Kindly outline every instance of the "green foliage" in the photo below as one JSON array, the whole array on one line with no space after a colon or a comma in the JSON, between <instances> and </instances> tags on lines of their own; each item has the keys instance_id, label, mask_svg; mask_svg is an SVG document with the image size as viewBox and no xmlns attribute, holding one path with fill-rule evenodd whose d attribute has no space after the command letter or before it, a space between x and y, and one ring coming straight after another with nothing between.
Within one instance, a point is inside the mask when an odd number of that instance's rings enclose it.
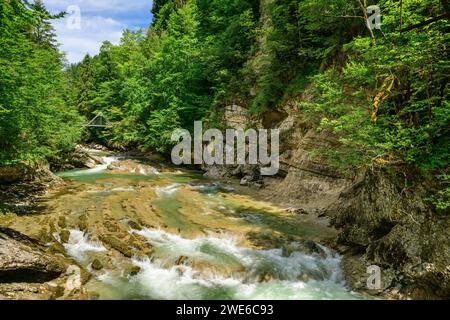
<instances>
[{"instance_id":1,"label":"green foliage","mask_svg":"<svg viewBox=\"0 0 450 320\"><path fill-rule=\"evenodd\" d=\"M149 146L155 149L160 152L165 153L170 152L170 148L174 146L174 144L171 140L172 133L177 129L180 128L180 124L181 122L178 114L175 108L170 108L168 109L163 109L152 112L152 113L147 122L148 126L146 141Z\"/></svg>"},{"instance_id":2,"label":"green foliage","mask_svg":"<svg viewBox=\"0 0 450 320\"><path fill-rule=\"evenodd\" d=\"M439 181L441 184L442 188L439 190L429 199L434 206L435 206L437 210L444 212L446 211L449 212L450 208L450 175L448 174L445 174L438 176Z\"/></svg>"},{"instance_id":3,"label":"green foliage","mask_svg":"<svg viewBox=\"0 0 450 320\"><path fill-rule=\"evenodd\" d=\"M256 24L259 1L199 1L188 1L182 5L171 1L156 1L153 12L157 16L145 35L141 32L125 31L120 45L116 46L106 43L102 47L99 54L93 58L87 57L79 64L69 67L67 75L73 85L71 99L85 117L92 118L100 111L110 120L121 126L106 130L91 130L91 138L103 143L167 150L171 143L165 134L155 134L154 128L159 128L164 132L172 129L174 122L185 129L192 129L194 121L203 119L215 107L220 106L239 92L244 92L240 71L249 57L256 34ZM166 119L166 115L174 115L173 122ZM167 123L168 129L161 128L161 123ZM157 138L161 138L158 144Z\"/></svg>"},{"instance_id":4,"label":"green foliage","mask_svg":"<svg viewBox=\"0 0 450 320\"><path fill-rule=\"evenodd\" d=\"M320 130L329 130L339 138L335 150L320 150L321 156L327 158L331 164L344 171L351 172L360 167L372 165L406 164L440 175L448 169L450 157L450 109L448 99L448 19L442 19L405 32L399 30L418 24L445 13L441 0L405 0L401 2L392 0L373 1L345 0L284 0L270 1L248 0L156 0L153 7L154 21L146 33L125 31L120 45L104 44L99 55L70 68L66 74L74 89L69 95L84 117L92 117L100 111L122 126L108 130L92 131L92 137L102 142L155 149L167 153L171 148L170 133L177 127L191 129L195 120L205 120L209 126L220 127L225 106L236 103L258 113L277 108L289 99L297 98L301 109ZM382 30L369 30L366 22L368 5L378 5L382 11ZM436 199L438 207L446 206L446 186ZM0 105L0 115L9 112Z\"/></svg>"},{"instance_id":5,"label":"green foliage","mask_svg":"<svg viewBox=\"0 0 450 320\"><path fill-rule=\"evenodd\" d=\"M448 175L439 173L448 171L450 160L450 108L448 100L449 65L448 54L448 20L441 20L418 29L402 33L398 31L403 27L423 22L442 13L439 0L427 2L415 0L403 1L403 18L400 22L400 8L397 2L386 0L379 4L383 9L382 31L374 31L373 37L367 30L352 38L342 45L342 51L345 55L345 60L335 62L333 66L311 78L312 85L308 92L309 100L299 103L299 107L318 123L321 130L332 130L339 138L340 146L334 150L321 150L317 152L342 171L351 171L358 167L375 163L379 165L405 164L427 170L440 177L438 181L439 188L430 199L438 210L446 210L450 205L449 198ZM316 6L337 16L344 16L343 7L336 7L331 4L305 3L310 9ZM312 26L319 33L328 32L328 23L317 20Z\"/></svg>"},{"instance_id":6,"label":"green foliage","mask_svg":"<svg viewBox=\"0 0 450 320\"><path fill-rule=\"evenodd\" d=\"M0 163L5 163L24 160L36 161L45 158L49 159L55 157L60 153L73 148L74 143L79 139L81 119L75 110L66 104L64 97L66 83L62 73L62 57L56 48L54 36L49 20L57 17L49 15L40 1L28 6L25 2L16 0L1 0L0 5Z\"/></svg>"},{"instance_id":7,"label":"green foliage","mask_svg":"<svg viewBox=\"0 0 450 320\"><path fill-rule=\"evenodd\" d=\"M332 69L313 77L312 101L301 103L300 107L322 117L322 127L326 127L341 135L341 143L361 152L361 163L369 163L373 160L400 161L419 166L425 169L441 169L448 166L450 158L450 109L448 103L448 62L446 55L448 36L439 25L424 32L400 34L395 29L390 32L386 27L385 34L374 43L370 37L358 37L344 46L349 59L341 70ZM385 11L386 20L391 18L389 11Z\"/></svg>"}]
</instances>

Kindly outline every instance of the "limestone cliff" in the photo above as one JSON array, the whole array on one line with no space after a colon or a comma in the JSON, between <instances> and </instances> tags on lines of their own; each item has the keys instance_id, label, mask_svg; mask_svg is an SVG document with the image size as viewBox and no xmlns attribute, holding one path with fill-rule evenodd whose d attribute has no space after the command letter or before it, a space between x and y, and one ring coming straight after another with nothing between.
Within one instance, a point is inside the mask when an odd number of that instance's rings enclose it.
<instances>
[{"instance_id":1,"label":"limestone cliff","mask_svg":"<svg viewBox=\"0 0 450 320\"><path fill-rule=\"evenodd\" d=\"M375 166L356 170L345 175L329 165L320 155L320 150L338 147L337 137L329 132L317 130L317 126L298 109L296 102L307 97L298 97L285 104L283 108L260 116L259 123L266 128L279 128L281 133L280 159L281 169L278 176L266 178L261 182L261 176L248 174L259 170L252 169L248 166L214 167L205 168L208 175L221 178L232 177L254 179L259 187L264 186L259 192L263 196L279 203L283 203L295 208L300 213L329 217L332 224L341 231L335 242L335 247L345 255L345 268L348 284L355 289L362 290L367 289L367 266L376 265L381 268L382 288L376 292L397 298L450 298L450 282L449 221L448 217L437 215L427 204L425 200L430 183L419 171L403 166ZM242 115L246 113L240 108L233 107L240 112L233 115L230 109L227 113L227 119L240 119L243 124ZM227 121L229 127L235 122Z\"/></svg>"}]
</instances>

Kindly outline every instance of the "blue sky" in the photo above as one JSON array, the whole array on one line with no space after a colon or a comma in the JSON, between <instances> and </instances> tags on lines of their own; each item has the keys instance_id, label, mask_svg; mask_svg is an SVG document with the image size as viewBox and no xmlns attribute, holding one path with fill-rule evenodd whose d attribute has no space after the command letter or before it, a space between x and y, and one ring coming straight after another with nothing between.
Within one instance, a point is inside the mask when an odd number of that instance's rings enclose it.
<instances>
[{"instance_id":1,"label":"blue sky","mask_svg":"<svg viewBox=\"0 0 450 320\"><path fill-rule=\"evenodd\" d=\"M67 10L71 6L78 6L80 10L80 28L70 28L70 21L74 21L74 15L69 15L62 19L53 22L62 51L66 52L68 61L72 63L81 61L87 52L92 55L97 53L103 41L108 40L116 45L119 42L122 31L127 28L134 30L141 28L145 28L151 23L152 15L151 17L152 0L43 0L48 10L53 13Z\"/></svg>"}]
</instances>

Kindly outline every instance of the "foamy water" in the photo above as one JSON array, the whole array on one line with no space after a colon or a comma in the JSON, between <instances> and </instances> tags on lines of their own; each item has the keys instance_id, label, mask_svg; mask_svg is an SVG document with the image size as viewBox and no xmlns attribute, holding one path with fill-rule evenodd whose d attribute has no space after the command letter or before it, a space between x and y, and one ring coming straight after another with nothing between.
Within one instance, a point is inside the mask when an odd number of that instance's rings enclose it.
<instances>
[{"instance_id":1,"label":"foamy water","mask_svg":"<svg viewBox=\"0 0 450 320\"><path fill-rule=\"evenodd\" d=\"M78 230L70 230L70 235L68 243L63 244L68 254L80 263L85 264L89 261L89 254L92 253L107 252L106 248L100 243L91 240L88 234ZM59 235L56 235L56 238L59 239Z\"/></svg>"},{"instance_id":2,"label":"foamy water","mask_svg":"<svg viewBox=\"0 0 450 320\"><path fill-rule=\"evenodd\" d=\"M73 177L92 174L99 173L106 171L109 166L114 162L120 159L118 158L120 157L112 156L101 157L103 163L91 169L74 170L61 173L58 174L58 176L63 177Z\"/></svg>"},{"instance_id":3,"label":"foamy water","mask_svg":"<svg viewBox=\"0 0 450 320\"><path fill-rule=\"evenodd\" d=\"M94 291L99 294L101 299L259 299L265 300L286 299L359 299L363 297L346 289L341 267L342 258L330 249L320 246L323 254L308 254L302 251L302 247L294 242L288 243L289 251L278 248L267 250L261 250L239 246L237 235L226 233L212 233L193 239L155 229L142 229L129 232L142 236L156 250L151 258L134 258L126 261L140 267L140 273L130 276L116 264L113 270L94 271L89 267L95 256L108 254L108 250L88 234L78 230L70 230L69 243L63 244L68 254L94 274L96 281ZM183 222L182 226L188 226L181 212L169 206L167 202L181 206L180 195L184 187L197 192L201 197L190 200L199 210L198 215L209 214L225 221L232 219L244 221L252 225L262 226L266 222L262 212L242 211L220 198L220 194L235 191L216 183L181 183L177 180L169 178L165 186L152 186L161 203L154 203L163 213L168 221L175 215L174 225ZM104 164L91 169L68 172L60 176L66 177L81 176L100 173L106 170L118 157L103 157ZM113 192L138 192L139 190L122 182L118 184L102 185L104 189L91 192L109 194ZM133 173L142 175L159 174L157 170L137 166ZM216 215L218 211L225 216Z\"/></svg>"},{"instance_id":4,"label":"foamy water","mask_svg":"<svg viewBox=\"0 0 450 320\"><path fill-rule=\"evenodd\" d=\"M177 183L175 183L168 186L162 187L156 187L155 190L156 194L160 197L170 196L177 192L178 190L181 186L181 184Z\"/></svg>"},{"instance_id":5,"label":"foamy water","mask_svg":"<svg viewBox=\"0 0 450 320\"><path fill-rule=\"evenodd\" d=\"M192 239L187 239L159 230L132 231L146 238L165 257L158 259L133 259L133 263L141 268L141 272L125 281L111 275L103 276L102 281L120 291L127 295L153 299L261 299L265 300L286 299L357 299L359 296L346 290L340 268L341 258L326 247L326 257L312 256L299 252L295 252L288 256L283 256L281 249L267 250L258 250L238 247L234 238L227 236L219 237L203 237ZM246 271L230 276L224 276L219 272L204 267L199 269L192 265L190 261L206 261L212 265L230 264L242 264ZM181 255L190 259L182 265L167 267L167 261L175 259ZM258 282L257 276L266 273L271 273L273 278L267 282Z\"/></svg>"}]
</instances>

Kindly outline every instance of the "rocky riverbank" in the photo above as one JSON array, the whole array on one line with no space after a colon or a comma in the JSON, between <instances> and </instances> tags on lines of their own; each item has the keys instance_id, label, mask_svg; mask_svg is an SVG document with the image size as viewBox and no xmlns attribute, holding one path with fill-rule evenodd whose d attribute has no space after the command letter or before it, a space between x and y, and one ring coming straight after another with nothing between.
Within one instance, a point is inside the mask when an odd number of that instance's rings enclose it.
<instances>
[{"instance_id":1,"label":"rocky riverbank","mask_svg":"<svg viewBox=\"0 0 450 320\"><path fill-rule=\"evenodd\" d=\"M155 297L168 298L176 296L169 287L176 284L196 297L207 297L211 294L217 294L221 297L228 292L239 297L249 289L256 290L252 295L268 294L265 284L284 290L286 298L321 295L314 286L324 281L323 295L355 298L342 284L338 257L322 244L330 242L335 235L335 230L306 217L302 218L288 210L257 200L246 194L247 189L237 190L206 180L198 172L180 171L134 159L120 158L101 170L70 171L66 173L67 185L45 196L46 210L34 215L7 215L0 218L0 223L5 231L4 261L13 261L0 266L3 297L10 299L67 299ZM291 287L309 281L314 289L294 292ZM148 281L163 289L164 295L160 296L147 286ZM87 284L88 276L83 276L83 283L74 278L74 269L85 275L93 275ZM166 283L154 278L156 274L170 275ZM192 282L196 290L183 288L183 281ZM17 234L16 239L25 239L20 244L9 234ZM22 296L17 292L22 288L28 293ZM15 265L14 274L10 272L10 265ZM23 255L30 256L30 261L22 259ZM228 288L231 282L236 289Z\"/></svg>"},{"instance_id":2,"label":"rocky riverbank","mask_svg":"<svg viewBox=\"0 0 450 320\"><path fill-rule=\"evenodd\" d=\"M49 238L49 234L45 237L37 236L33 238L9 228L4 227L4 223L0 223L0 300L10 299L15 300L49 300L62 298L67 299L82 299L87 297L85 292L81 287L90 277L89 273L67 256L63 247L55 245L49 246L43 241ZM51 172L57 168L86 168L93 167L102 162L100 158L90 155L86 148L80 146L68 159L51 165L43 162L30 164L22 163L0 167L0 214L6 219L11 216L27 216L40 215L42 211L48 209L42 203L46 194L59 190L65 186L65 181Z\"/></svg>"},{"instance_id":3,"label":"rocky riverbank","mask_svg":"<svg viewBox=\"0 0 450 320\"><path fill-rule=\"evenodd\" d=\"M290 144L284 148L281 176L269 178L260 177L258 166L204 167L207 176L233 183L241 194L246 194L278 204L297 219L323 225L324 234L316 240L334 248L344 255L343 267L348 285L354 290L396 299L449 298L449 281L448 218L437 215L424 203L428 182L416 172L398 173L405 169L387 170L381 167L362 171L351 177L341 175L310 154L318 144L334 143L330 137L296 126L294 121L283 137ZM72 288L70 277L74 270L80 270L85 282L89 277L89 271L69 256L65 247L75 235L72 230L83 230L98 235L93 241L98 241L111 250L107 258L101 255L97 256L90 267L95 274L105 268L112 268L113 262L134 256L138 250L141 257L149 256L153 250L141 236L129 234L129 228L137 230L158 225L175 234L184 231L178 227L167 225L166 218L154 207L143 207L141 201L110 195L111 199L101 207L91 206L74 213L63 208L65 202L50 206L59 213L27 218L26 222L11 218L3 219L10 228L1 229L0 299L49 299L62 298L73 299L90 297L84 290ZM50 171L48 165L32 169L22 165L14 167L3 167L0 172L2 191L0 195L9 208L15 208L16 213L30 215L37 209L43 194L51 190L63 190L64 182ZM110 163L108 172L119 174L158 175L161 170L174 170L168 165L155 165L163 159L156 157L149 162L146 156L144 161L124 160ZM248 241L257 247L268 248L284 247L286 238L253 232ZM380 290L367 290L367 266L376 265L382 270ZM75 159L85 159L72 167L92 168L91 162L98 164L103 160L94 156L84 147ZM136 185L113 189L132 193L147 187L138 180ZM190 237L203 234L195 227L201 220L193 213L188 215L197 223L190 225ZM134 274L140 271L125 259L122 269ZM302 250L318 250L314 242L305 241ZM83 197L102 191L95 188L83 191ZM114 213L116 199L125 215ZM183 191L189 199L195 196L189 188ZM326 227L330 222L339 232ZM154 191L144 197L155 198ZM150 182L150 191L154 188L154 182ZM25 236L11 229L21 230ZM297 137L298 141L293 142L291 137ZM285 126L286 118L279 126ZM153 213L144 216L140 212ZM133 243L133 251L128 243Z\"/></svg>"},{"instance_id":4,"label":"rocky riverbank","mask_svg":"<svg viewBox=\"0 0 450 320\"><path fill-rule=\"evenodd\" d=\"M50 190L56 189L64 185L64 181L52 173L48 164L44 163L30 165L22 163L14 165L0 167L0 210L5 211L12 211L21 214L30 214L39 209L40 197L45 194Z\"/></svg>"},{"instance_id":5,"label":"rocky riverbank","mask_svg":"<svg viewBox=\"0 0 450 320\"><path fill-rule=\"evenodd\" d=\"M73 261L64 256L64 251L59 248L52 247L50 248L39 241L13 230L8 228L0 227L0 300L51 300L60 298L67 299L82 299L87 297L85 290L81 287L91 276Z\"/></svg>"},{"instance_id":6,"label":"rocky riverbank","mask_svg":"<svg viewBox=\"0 0 450 320\"><path fill-rule=\"evenodd\" d=\"M259 175L259 168L254 166L219 166L205 167L207 176L224 180L237 179L241 184L251 186L260 197L288 207L294 212L315 217L327 217L340 234L331 245L344 255L344 269L348 283L355 291L367 290L368 267L374 265L381 268L381 288L370 293L397 299L448 299L450 295L450 226L449 215L438 215L426 202L428 192L433 183L418 171L404 166L392 166L380 165L344 174L334 168L318 155L319 150L338 148L337 136L325 131L320 132L307 116L298 111L294 100L283 109L264 115L258 119L251 118L244 109L236 106L228 109L224 120L230 128L245 128L250 122L259 127L280 129L281 135L281 170L277 176L264 178Z\"/></svg>"}]
</instances>

